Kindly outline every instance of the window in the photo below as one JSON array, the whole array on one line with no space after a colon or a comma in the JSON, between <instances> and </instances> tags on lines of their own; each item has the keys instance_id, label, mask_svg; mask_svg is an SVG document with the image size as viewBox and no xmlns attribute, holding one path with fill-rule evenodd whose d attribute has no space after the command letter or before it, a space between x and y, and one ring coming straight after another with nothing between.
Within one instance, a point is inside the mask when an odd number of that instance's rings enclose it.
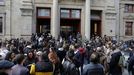
<instances>
[{"instance_id":1,"label":"window","mask_svg":"<svg viewBox=\"0 0 134 75\"><path fill-rule=\"evenodd\" d=\"M80 10L76 9L61 9L61 18L78 18L79 19L80 18L80 14L81 14Z\"/></svg>"},{"instance_id":2,"label":"window","mask_svg":"<svg viewBox=\"0 0 134 75\"><path fill-rule=\"evenodd\" d=\"M128 13L134 13L134 4L126 4L125 7L125 12Z\"/></svg>"},{"instance_id":3,"label":"window","mask_svg":"<svg viewBox=\"0 0 134 75\"><path fill-rule=\"evenodd\" d=\"M71 13L71 17L74 18L80 18L80 10L72 10Z\"/></svg>"},{"instance_id":4,"label":"window","mask_svg":"<svg viewBox=\"0 0 134 75\"><path fill-rule=\"evenodd\" d=\"M70 10L64 9L62 9L61 12L61 17L64 18L69 18L70 16Z\"/></svg>"},{"instance_id":5,"label":"window","mask_svg":"<svg viewBox=\"0 0 134 75\"><path fill-rule=\"evenodd\" d=\"M6 0L0 0L0 5L5 5L4 1Z\"/></svg>"},{"instance_id":6,"label":"window","mask_svg":"<svg viewBox=\"0 0 134 75\"><path fill-rule=\"evenodd\" d=\"M132 36L132 28L133 22L126 22L125 29L125 35L128 36Z\"/></svg>"},{"instance_id":7,"label":"window","mask_svg":"<svg viewBox=\"0 0 134 75\"><path fill-rule=\"evenodd\" d=\"M50 9L46 9L44 8L42 9L38 9L38 16L45 17L50 17Z\"/></svg>"},{"instance_id":8,"label":"window","mask_svg":"<svg viewBox=\"0 0 134 75\"><path fill-rule=\"evenodd\" d=\"M125 6L125 12L128 12L129 11L128 8L130 6L126 5Z\"/></svg>"},{"instance_id":9,"label":"window","mask_svg":"<svg viewBox=\"0 0 134 75\"><path fill-rule=\"evenodd\" d=\"M3 33L3 19L4 18L0 17L0 33Z\"/></svg>"},{"instance_id":10,"label":"window","mask_svg":"<svg viewBox=\"0 0 134 75\"><path fill-rule=\"evenodd\" d=\"M133 5L129 5L128 8L128 10L131 14L133 11Z\"/></svg>"}]
</instances>

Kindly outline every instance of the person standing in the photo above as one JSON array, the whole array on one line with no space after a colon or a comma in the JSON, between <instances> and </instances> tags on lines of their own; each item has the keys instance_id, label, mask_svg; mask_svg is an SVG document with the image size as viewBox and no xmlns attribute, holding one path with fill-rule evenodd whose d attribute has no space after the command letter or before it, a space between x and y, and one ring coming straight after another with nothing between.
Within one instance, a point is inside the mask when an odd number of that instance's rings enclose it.
<instances>
[{"instance_id":1,"label":"person standing","mask_svg":"<svg viewBox=\"0 0 134 75\"><path fill-rule=\"evenodd\" d=\"M134 75L134 54L133 57L132 55L128 61L128 71L131 75L132 72L132 75Z\"/></svg>"},{"instance_id":2,"label":"person standing","mask_svg":"<svg viewBox=\"0 0 134 75\"><path fill-rule=\"evenodd\" d=\"M25 66L24 68L23 64L25 60L25 56L22 54L18 54L15 59L17 64L12 67L12 75L29 75L29 71Z\"/></svg>"},{"instance_id":3,"label":"person standing","mask_svg":"<svg viewBox=\"0 0 134 75\"><path fill-rule=\"evenodd\" d=\"M11 62L7 60L0 60L0 75L12 75L11 72L12 74L12 69L11 69L14 64Z\"/></svg>"},{"instance_id":4,"label":"person standing","mask_svg":"<svg viewBox=\"0 0 134 75\"><path fill-rule=\"evenodd\" d=\"M74 55L74 51L73 50L69 50L67 53L63 63L62 63L64 71L63 75L80 75L79 69L78 69L74 63L74 59L73 61Z\"/></svg>"},{"instance_id":5,"label":"person standing","mask_svg":"<svg viewBox=\"0 0 134 75\"><path fill-rule=\"evenodd\" d=\"M54 49L55 48L51 47L48 54L49 61L53 64L53 75L57 75L62 74L62 65L60 61L58 56L57 55L57 54Z\"/></svg>"},{"instance_id":6,"label":"person standing","mask_svg":"<svg viewBox=\"0 0 134 75\"><path fill-rule=\"evenodd\" d=\"M85 65L85 67L83 69L83 75L104 75L104 70L103 66L99 63L99 54L95 52L93 52L90 57L90 64Z\"/></svg>"},{"instance_id":7,"label":"person standing","mask_svg":"<svg viewBox=\"0 0 134 75\"><path fill-rule=\"evenodd\" d=\"M50 62L48 58L48 54L46 53L40 53L40 55L38 57L38 62L36 64L32 64L30 70L30 74L33 75L52 75L53 73L53 66L51 62Z\"/></svg>"},{"instance_id":8,"label":"person standing","mask_svg":"<svg viewBox=\"0 0 134 75\"><path fill-rule=\"evenodd\" d=\"M112 75L122 75L123 63L123 59L120 58L122 58L122 54L120 50L114 45L113 46L113 53L112 53L109 65L110 69L109 67L110 73Z\"/></svg>"}]
</instances>

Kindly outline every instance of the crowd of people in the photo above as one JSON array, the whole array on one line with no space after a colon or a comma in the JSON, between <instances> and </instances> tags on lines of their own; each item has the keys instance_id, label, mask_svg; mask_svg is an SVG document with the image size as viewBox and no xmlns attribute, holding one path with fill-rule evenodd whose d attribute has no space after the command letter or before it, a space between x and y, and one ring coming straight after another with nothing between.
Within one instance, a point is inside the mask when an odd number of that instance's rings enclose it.
<instances>
[{"instance_id":1,"label":"crowd of people","mask_svg":"<svg viewBox=\"0 0 134 75\"><path fill-rule=\"evenodd\" d=\"M5 39L6 40L0 40L0 47L1 45L0 52L0 75L122 75L124 69L128 69L128 72L132 74L129 75L134 75L134 57L133 53L134 45L134 40L124 41L117 42L117 40L107 36L101 37L96 35L92 36L90 40L82 40L81 34L79 33L75 34L71 34L65 37L61 34L58 39L53 38L51 34L47 33L41 33L37 34L33 34L30 39L31 40L27 41L22 38L18 39L13 39L9 40ZM129 56L126 62L125 61L124 52L127 52ZM127 61L127 66L126 64Z\"/></svg>"}]
</instances>

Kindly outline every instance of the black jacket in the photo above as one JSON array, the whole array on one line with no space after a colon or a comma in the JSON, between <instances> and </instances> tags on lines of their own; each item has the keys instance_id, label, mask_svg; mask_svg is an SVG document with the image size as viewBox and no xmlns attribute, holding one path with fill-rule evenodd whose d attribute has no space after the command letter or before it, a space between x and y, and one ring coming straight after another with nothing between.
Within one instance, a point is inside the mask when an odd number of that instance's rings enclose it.
<instances>
[{"instance_id":1,"label":"black jacket","mask_svg":"<svg viewBox=\"0 0 134 75\"><path fill-rule=\"evenodd\" d=\"M41 62L37 62L36 65L36 72L52 72L53 70L53 66L50 62L40 61Z\"/></svg>"},{"instance_id":2,"label":"black jacket","mask_svg":"<svg viewBox=\"0 0 134 75\"><path fill-rule=\"evenodd\" d=\"M64 71L63 75L79 75L79 71L77 67L76 68L75 64L67 60L65 60L63 64L63 67Z\"/></svg>"},{"instance_id":3,"label":"black jacket","mask_svg":"<svg viewBox=\"0 0 134 75\"><path fill-rule=\"evenodd\" d=\"M118 63L119 63L120 56L122 56L121 52L119 51L120 52L116 52L111 55L112 56L109 64L110 68L110 73L113 75L118 75L122 74L122 70Z\"/></svg>"},{"instance_id":4,"label":"black jacket","mask_svg":"<svg viewBox=\"0 0 134 75\"><path fill-rule=\"evenodd\" d=\"M134 55L131 57L130 58L128 62L128 71L130 72L131 70L132 74L133 75L134 75Z\"/></svg>"}]
</instances>

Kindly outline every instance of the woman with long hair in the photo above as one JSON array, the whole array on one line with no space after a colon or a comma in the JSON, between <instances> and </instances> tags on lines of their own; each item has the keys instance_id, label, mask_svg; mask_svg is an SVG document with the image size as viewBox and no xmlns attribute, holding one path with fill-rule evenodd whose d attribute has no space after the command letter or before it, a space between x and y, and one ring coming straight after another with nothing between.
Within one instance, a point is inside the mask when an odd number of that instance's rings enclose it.
<instances>
[{"instance_id":1,"label":"woman with long hair","mask_svg":"<svg viewBox=\"0 0 134 75\"><path fill-rule=\"evenodd\" d=\"M58 56L57 56L56 52L52 46L49 50L49 52L48 56L49 60L53 63L53 75L60 75L62 71L61 72L62 68L62 65L60 61Z\"/></svg>"},{"instance_id":2,"label":"woman with long hair","mask_svg":"<svg viewBox=\"0 0 134 75\"><path fill-rule=\"evenodd\" d=\"M35 63L36 59L35 58L34 52L33 51L29 51L27 54L27 55L24 65L29 68L31 64Z\"/></svg>"},{"instance_id":3,"label":"woman with long hair","mask_svg":"<svg viewBox=\"0 0 134 75\"><path fill-rule=\"evenodd\" d=\"M10 51L10 52L7 53L5 59L5 60L9 60L7 61L13 62L15 57L15 53Z\"/></svg>"}]
</instances>

